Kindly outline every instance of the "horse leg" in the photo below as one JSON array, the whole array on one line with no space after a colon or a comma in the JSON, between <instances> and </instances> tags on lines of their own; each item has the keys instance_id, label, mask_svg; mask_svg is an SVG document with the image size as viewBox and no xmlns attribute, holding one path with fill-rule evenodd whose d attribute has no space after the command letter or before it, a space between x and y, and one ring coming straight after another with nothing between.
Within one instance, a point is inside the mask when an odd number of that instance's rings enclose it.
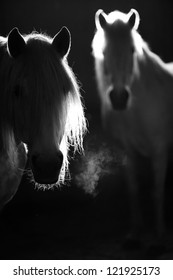
<instances>
[{"instance_id":1,"label":"horse leg","mask_svg":"<svg viewBox=\"0 0 173 280\"><path fill-rule=\"evenodd\" d=\"M127 159L127 185L129 189L130 203L130 210L131 218L130 216L131 222L131 234L130 234L133 239L139 237L140 230L142 225L142 216L140 207L139 194L139 186L137 178L136 161L136 156L131 154Z\"/></svg>"},{"instance_id":2,"label":"horse leg","mask_svg":"<svg viewBox=\"0 0 173 280\"><path fill-rule=\"evenodd\" d=\"M159 238L163 236L165 226L164 225L164 213L163 209L164 205L164 188L166 175L167 167L167 160L166 153L164 154L163 152L163 154L155 156L153 160L154 183L153 197L154 199L154 209L156 217L156 230Z\"/></svg>"},{"instance_id":3,"label":"horse leg","mask_svg":"<svg viewBox=\"0 0 173 280\"><path fill-rule=\"evenodd\" d=\"M8 161L8 158L2 158L2 162L0 165L0 211L4 206L4 205L8 203L13 197L17 191L18 188L22 178L24 168L25 168L27 157L24 145L22 142L21 144L19 144L17 153L18 155L17 161L17 165L13 169L10 165Z\"/></svg>"}]
</instances>

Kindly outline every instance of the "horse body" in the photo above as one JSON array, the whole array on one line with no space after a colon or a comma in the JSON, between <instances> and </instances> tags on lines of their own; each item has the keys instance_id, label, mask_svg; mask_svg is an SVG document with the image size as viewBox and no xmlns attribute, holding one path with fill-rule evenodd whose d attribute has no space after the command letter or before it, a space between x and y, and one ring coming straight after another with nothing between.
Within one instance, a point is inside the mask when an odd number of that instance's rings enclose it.
<instances>
[{"instance_id":1,"label":"horse body","mask_svg":"<svg viewBox=\"0 0 173 280\"><path fill-rule=\"evenodd\" d=\"M116 130L115 123L113 133L116 138L120 137L124 142L125 147L129 146L136 150L145 156L152 156L152 154L160 152L164 149L168 149L172 142L173 133L170 126L173 124L173 116L169 113L173 105L172 95L173 79L170 72L166 70L166 63L165 65L165 69L159 65L156 66L161 68L159 69L154 69L148 70L148 64L144 58L144 61L139 61L138 65L140 73L140 77L134 77L131 87L132 96L129 97L129 108L124 111L113 111L113 116L112 117L117 119L117 127L119 123L121 132ZM151 76L154 81L156 82L151 81ZM156 72L154 77L153 72Z\"/></svg>"},{"instance_id":2,"label":"horse body","mask_svg":"<svg viewBox=\"0 0 173 280\"><path fill-rule=\"evenodd\" d=\"M138 184L136 176L136 153L150 158L152 168L154 176L154 188L153 188L156 217L156 225L159 235L163 233L164 223L163 212L164 186L168 161L173 138L173 115L172 111L173 105L173 63L166 64L155 54L149 48L140 36L137 30L139 22L139 16L136 10L131 10L127 15L116 11L106 15L103 11L99 10L96 14L96 21L97 31L94 37L92 45L95 62L96 77L98 86L98 90L101 102L101 112L103 124L107 132L126 149L128 162L127 175L131 197L132 219L134 226L138 226L141 222L141 218L139 214L138 188ZM126 94L127 98L121 98L122 94ZM117 102L124 104L118 108Z\"/></svg>"},{"instance_id":3,"label":"horse body","mask_svg":"<svg viewBox=\"0 0 173 280\"><path fill-rule=\"evenodd\" d=\"M17 157L15 162L16 163L11 165L11 163L9 159L7 154L1 155L0 166L0 211L3 207L3 206L11 200L17 191L21 181L27 160L27 155L24 144L22 143L18 146L17 151Z\"/></svg>"},{"instance_id":4,"label":"horse body","mask_svg":"<svg viewBox=\"0 0 173 280\"><path fill-rule=\"evenodd\" d=\"M75 150L82 149L83 134L86 128L85 118L78 85L75 77L67 62L67 56L69 52L71 43L70 34L67 28L64 27L52 38L42 34L34 33L22 36L16 27L9 34L7 38L0 37L0 203L2 206L12 198L18 187L25 169L26 161L28 160L33 180L40 186L49 188L64 182L68 169L68 150L71 144Z\"/></svg>"}]
</instances>

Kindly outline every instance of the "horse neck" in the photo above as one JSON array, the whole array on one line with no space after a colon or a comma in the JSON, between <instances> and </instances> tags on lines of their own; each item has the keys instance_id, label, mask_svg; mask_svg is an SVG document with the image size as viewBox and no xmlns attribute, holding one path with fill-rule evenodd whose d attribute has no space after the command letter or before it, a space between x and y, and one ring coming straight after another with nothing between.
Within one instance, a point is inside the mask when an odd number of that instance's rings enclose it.
<instances>
[{"instance_id":1,"label":"horse neck","mask_svg":"<svg viewBox=\"0 0 173 280\"><path fill-rule=\"evenodd\" d=\"M146 87L148 88L153 78L154 81L154 79L158 81L159 80L164 76L163 74L165 71L165 63L161 60L159 56L154 53L146 46L143 49L143 53L141 54L136 53L136 57L134 71L134 82L136 77L137 82L139 79L141 83L141 86Z\"/></svg>"}]
</instances>

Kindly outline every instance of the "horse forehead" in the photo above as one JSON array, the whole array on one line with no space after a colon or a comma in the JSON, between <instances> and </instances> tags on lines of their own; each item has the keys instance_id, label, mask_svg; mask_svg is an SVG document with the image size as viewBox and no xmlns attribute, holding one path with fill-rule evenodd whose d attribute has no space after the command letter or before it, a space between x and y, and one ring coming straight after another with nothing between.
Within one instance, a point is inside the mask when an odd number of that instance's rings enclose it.
<instances>
[{"instance_id":1,"label":"horse forehead","mask_svg":"<svg viewBox=\"0 0 173 280\"><path fill-rule=\"evenodd\" d=\"M27 42L26 46L26 50L16 62L20 71L20 75L25 76L29 76L28 75L34 78L35 76L35 78L39 76L41 72L45 74L51 71L52 71L53 68L57 68L59 65L59 61L56 52L49 42L40 40L30 39ZM21 69L23 69L22 71L21 73Z\"/></svg>"},{"instance_id":2,"label":"horse forehead","mask_svg":"<svg viewBox=\"0 0 173 280\"><path fill-rule=\"evenodd\" d=\"M25 54L26 58L30 59L32 56L37 62L42 56L42 58L49 57L54 53L55 54L54 50L52 47L50 40L46 39L47 38L37 37L30 37L32 38L28 38L26 42L26 52Z\"/></svg>"},{"instance_id":3,"label":"horse forehead","mask_svg":"<svg viewBox=\"0 0 173 280\"><path fill-rule=\"evenodd\" d=\"M29 34L28 36L27 34L25 38L27 45L36 45L40 44L45 45L51 45L52 39L47 36L45 36L41 34Z\"/></svg>"},{"instance_id":4,"label":"horse forehead","mask_svg":"<svg viewBox=\"0 0 173 280\"><path fill-rule=\"evenodd\" d=\"M128 24L125 23L119 20L116 20L113 24L109 25L109 27L107 29L107 36L108 40L114 44L122 44L123 47L125 47L127 43L128 44L132 42L132 36L131 31L128 25Z\"/></svg>"},{"instance_id":5,"label":"horse forehead","mask_svg":"<svg viewBox=\"0 0 173 280\"><path fill-rule=\"evenodd\" d=\"M127 59L127 57L131 56L131 53L129 52L130 48L131 47L133 46L133 42L129 40L128 39L123 37L119 38L113 37L115 38L109 39L111 40L107 42L107 46L105 50L105 52L107 48L107 52L108 56L112 57L113 60L115 58L121 60L122 58Z\"/></svg>"}]
</instances>

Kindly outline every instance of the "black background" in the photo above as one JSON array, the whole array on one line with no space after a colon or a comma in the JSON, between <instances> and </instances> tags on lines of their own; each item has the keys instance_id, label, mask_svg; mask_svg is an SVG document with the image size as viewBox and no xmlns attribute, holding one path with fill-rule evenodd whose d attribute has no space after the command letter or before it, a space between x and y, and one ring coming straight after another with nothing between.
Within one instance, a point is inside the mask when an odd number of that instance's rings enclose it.
<instances>
[{"instance_id":1,"label":"black background","mask_svg":"<svg viewBox=\"0 0 173 280\"><path fill-rule=\"evenodd\" d=\"M1 259L107 259L150 258L173 258L172 250L173 246L171 235L171 221L170 217L171 201L167 204L166 215L170 229L164 247L151 250L149 242L147 246L139 245L127 250L122 244L129 225L128 206L128 197L125 186L123 168L115 174L106 177L99 181L99 193L96 197L88 195L74 183L73 177L80 163L80 157L76 156L76 162L71 162L72 181L70 185L53 191L37 191L28 181L26 177L24 177L16 196L5 208L1 214L1 236L0 255ZM173 5L171 0L145 0L102 0L88 1L76 0L72 1L68 0L34 0L30 1L22 0L0 0L0 34L6 36L13 27L17 26L21 33L29 33L34 30L45 32L51 36L55 35L62 26L66 25L71 32L72 40L72 47L69 57L69 62L82 86L82 94L85 103L90 133L85 138L85 146L93 141L96 151L104 139L99 118L99 105L94 75L93 59L91 53L91 43L95 28L94 16L96 11L101 8L107 13L116 9L127 13L132 8L138 9L141 20L139 30L142 36L149 44L154 51L166 61L173 61ZM167 194L169 198L169 189Z\"/></svg>"}]
</instances>

